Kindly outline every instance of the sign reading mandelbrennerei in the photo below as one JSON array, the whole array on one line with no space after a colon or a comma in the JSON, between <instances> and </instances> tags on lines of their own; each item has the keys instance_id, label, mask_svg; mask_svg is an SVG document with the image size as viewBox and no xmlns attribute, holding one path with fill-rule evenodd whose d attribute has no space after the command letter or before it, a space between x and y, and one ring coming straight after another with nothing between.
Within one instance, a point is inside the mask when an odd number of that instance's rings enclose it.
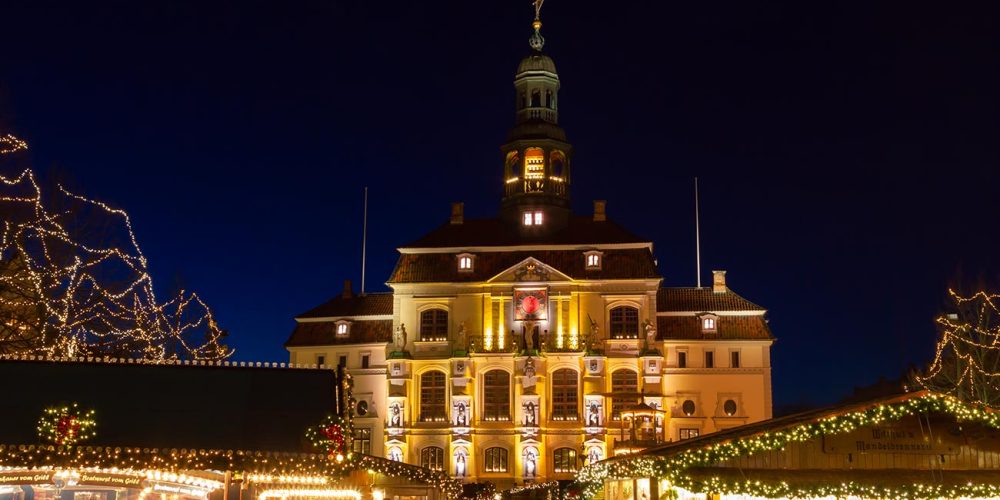
<instances>
[{"instance_id":1,"label":"sign reading mandelbrennerei","mask_svg":"<svg viewBox=\"0 0 1000 500\"><path fill-rule=\"evenodd\" d=\"M874 453L893 454L914 454L947 455L958 454L962 441L962 436L951 433L946 427L938 425L932 426L925 422L918 421L916 417L905 417L899 421L862 427L848 433L823 436L823 452L828 453L845 454L849 453L858 454Z\"/></svg>"},{"instance_id":2,"label":"sign reading mandelbrennerei","mask_svg":"<svg viewBox=\"0 0 1000 500\"><path fill-rule=\"evenodd\" d=\"M54 473L50 471L24 471L20 472L6 472L0 473L0 485L21 485L44 484L52 484L53 477Z\"/></svg>"}]
</instances>

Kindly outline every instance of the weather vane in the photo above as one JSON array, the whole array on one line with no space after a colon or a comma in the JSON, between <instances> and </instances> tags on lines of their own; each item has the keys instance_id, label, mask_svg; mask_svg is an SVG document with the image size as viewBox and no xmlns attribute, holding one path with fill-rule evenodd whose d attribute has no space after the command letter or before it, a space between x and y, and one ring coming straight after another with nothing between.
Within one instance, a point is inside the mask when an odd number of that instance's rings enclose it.
<instances>
[{"instance_id":1,"label":"weather vane","mask_svg":"<svg viewBox=\"0 0 1000 500\"><path fill-rule=\"evenodd\" d=\"M545 42L544 38L541 36L540 31L542 24L540 20L540 10L545 0L534 0L533 3L535 10L535 17L532 25L534 29L534 32L529 40L529 44L535 51L541 51Z\"/></svg>"}]
</instances>

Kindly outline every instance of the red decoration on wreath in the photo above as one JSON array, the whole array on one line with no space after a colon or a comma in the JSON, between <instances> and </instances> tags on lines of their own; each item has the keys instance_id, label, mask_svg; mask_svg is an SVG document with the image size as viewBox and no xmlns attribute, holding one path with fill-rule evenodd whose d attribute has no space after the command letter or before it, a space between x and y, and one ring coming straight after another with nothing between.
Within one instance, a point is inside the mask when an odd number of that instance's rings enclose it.
<instances>
[{"instance_id":1,"label":"red decoration on wreath","mask_svg":"<svg viewBox=\"0 0 1000 500\"><path fill-rule=\"evenodd\" d=\"M320 425L307 429L307 438L318 448L325 451L330 459L340 462L351 458L351 454L349 450L349 441L350 437L349 426L344 420L337 416L327 416Z\"/></svg>"},{"instance_id":2,"label":"red decoration on wreath","mask_svg":"<svg viewBox=\"0 0 1000 500\"><path fill-rule=\"evenodd\" d=\"M94 418L94 410L81 411L78 404L74 403L68 406L47 408L43 412L38 424L39 437L59 445L72 445L95 436L96 422Z\"/></svg>"}]
</instances>

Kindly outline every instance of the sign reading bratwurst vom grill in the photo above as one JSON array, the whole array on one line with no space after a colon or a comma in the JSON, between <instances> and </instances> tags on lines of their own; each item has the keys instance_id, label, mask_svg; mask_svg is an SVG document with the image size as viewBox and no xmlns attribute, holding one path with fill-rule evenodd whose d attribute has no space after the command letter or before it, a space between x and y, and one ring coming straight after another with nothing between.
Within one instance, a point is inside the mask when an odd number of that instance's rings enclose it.
<instances>
[{"instance_id":1,"label":"sign reading bratwurst vom grill","mask_svg":"<svg viewBox=\"0 0 1000 500\"><path fill-rule=\"evenodd\" d=\"M918 421L917 417L905 417L898 421L861 427L849 433L823 436L823 449L824 453L849 454L913 454L946 455L958 454L962 443L961 433L950 432L949 428L939 425L932 425L926 421Z\"/></svg>"}]
</instances>

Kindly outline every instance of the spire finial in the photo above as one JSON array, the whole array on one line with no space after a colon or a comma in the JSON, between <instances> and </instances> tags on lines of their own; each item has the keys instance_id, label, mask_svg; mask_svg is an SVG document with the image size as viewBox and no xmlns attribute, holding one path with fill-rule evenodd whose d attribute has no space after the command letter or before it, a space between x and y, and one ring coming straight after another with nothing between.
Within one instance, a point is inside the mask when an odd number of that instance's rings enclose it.
<instances>
[{"instance_id":1,"label":"spire finial","mask_svg":"<svg viewBox=\"0 0 1000 500\"><path fill-rule=\"evenodd\" d=\"M544 0L534 0L533 2L535 10L535 17L532 25L534 29L534 32L529 40L529 44L535 51L541 51L544 45L545 41L540 32L542 24L540 20L540 11Z\"/></svg>"}]
</instances>

